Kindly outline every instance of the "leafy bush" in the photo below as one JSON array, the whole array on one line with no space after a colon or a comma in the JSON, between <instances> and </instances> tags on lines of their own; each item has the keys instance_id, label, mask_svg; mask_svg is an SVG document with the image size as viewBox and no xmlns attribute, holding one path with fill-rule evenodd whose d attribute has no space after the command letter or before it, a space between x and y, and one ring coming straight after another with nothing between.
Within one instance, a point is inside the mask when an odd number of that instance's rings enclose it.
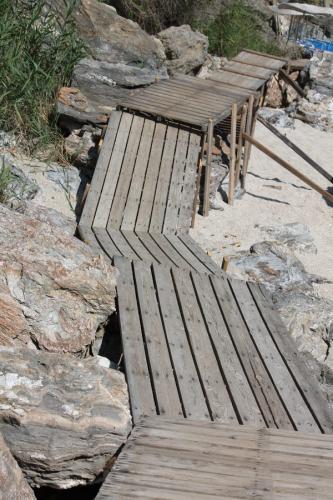
<instances>
[{"instance_id":1,"label":"leafy bush","mask_svg":"<svg viewBox=\"0 0 333 500\"><path fill-rule=\"evenodd\" d=\"M255 11L243 0L234 0L214 18L206 23L202 23L196 27L208 36L209 40L209 49L211 53L221 56L231 57L237 54L242 48L246 48L278 55L281 53L279 48L275 42L266 40L261 25L263 21Z\"/></svg>"},{"instance_id":2,"label":"leafy bush","mask_svg":"<svg viewBox=\"0 0 333 500\"><path fill-rule=\"evenodd\" d=\"M54 114L54 105L57 92L60 86L68 84L75 64L84 54L84 46L77 36L73 16L73 10L70 2L61 22L43 0L10 0L0 0L0 121L0 128L20 134L26 141L27 146L31 149L48 143L53 140L56 134L56 118Z\"/></svg>"}]
</instances>

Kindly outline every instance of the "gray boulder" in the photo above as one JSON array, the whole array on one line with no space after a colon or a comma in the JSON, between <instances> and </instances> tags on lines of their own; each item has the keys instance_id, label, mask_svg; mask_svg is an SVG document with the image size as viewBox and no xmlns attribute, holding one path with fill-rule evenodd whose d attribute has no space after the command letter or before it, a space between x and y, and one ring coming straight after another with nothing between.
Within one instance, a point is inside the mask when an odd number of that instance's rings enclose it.
<instances>
[{"instance_id":1,"label":"gray boulder","mask_svg":"<svg viewBox=\"0 0 333 500\"><path fill-rule=\"evenodd\" d=\"M94 482L98 476L102 475L114 455L125 441L131 429L131 420L128 402L128 396L124 375L118 371L102 367L97 358L79 360L67 355L60 355L24 349L0 347L0 429L9 447L32 487L36 488L45 486L60 489L65 489Z\"/></svg>"},{"instance_id":2,"label":"gray boulder","mask_svg":"<svg viewBox=\"0 0 333 500\"><path fill-rule=\"evenodd\" d=\"M132 88L153 83L162 78L167 78L167 73L165 65L165 55L163 47L159 40L149 35L135 23L118 15L112 7L96 0L79 0L76 5L75 16L79 34L88 47L89 55L78 63L74 71L72 82L72 87L79 89L82 98L80 103L77 95L68 99L59 98L58 112L82 121L97 123L103 122L105 114L109 114L111 109L117 104L119 100L127 96Z\"/></svg>"},{"instance_id":3,"label":"gray boulder","mask_svg":"<svg viewBox=\"0 0 333 500\"><path fill-rule=\"evenodd\" d=\"M84 356L93 342L97 330L115 310L115 294L116 272L104 259L101 255L94 254L90 247L70 235L60 227L56 227L10 210L0 204L0 343L7 345L25 345L54 352L67 352L80 356Z\"/></svg>"},{"instance_id":4,"label":"gray boulder","mask_svg":"<svg viewBox=\"0 0 333 500\"><path fill-rule=\"evenodd\" d=\"M11 500L32 500L36 499L34 494L23 475L23 474L1 435L0 436L0 500L10 499Z\"/></svg>"},{"instance_id":5,"label":"gray boulder","mask_svg":"<svg viewBox=\"0 0 333 500\"><path fill-rule=\"evenodd\" d=\"M208 37L197 31L193 31L189 25L184 25L179 27L173 26L162 31L157 35L164 47L167 59L167 66L169 74L173 75L177 73L182 73L187 74L200 69L207 57L208 52Z\"/></svg>"},{"instance_id":6,"label":"gray boulder","mask_svg":"<svg viewBox=\"0 0 333 500\"><path fill-rule=\"evenodd\" d=\"M30 200L36 197L36 196L39 191L39 186L34 180L30 178L12 161L13 159L12 155L5 153L0 156L0 172L3 173L7 170L8 178L8 182L6 186L3 201L8 202L15 200Z\"/></svg>"}]
</instances>

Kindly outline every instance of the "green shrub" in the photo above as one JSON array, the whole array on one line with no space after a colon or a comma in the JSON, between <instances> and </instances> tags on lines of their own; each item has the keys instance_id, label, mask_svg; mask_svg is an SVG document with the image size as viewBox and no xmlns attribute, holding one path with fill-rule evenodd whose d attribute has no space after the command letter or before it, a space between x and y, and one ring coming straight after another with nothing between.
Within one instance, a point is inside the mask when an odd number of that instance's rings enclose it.
<instances>
[{"instance_id":1,"label":"green shrub","mask_svg":"<svg viewBox=\"0 0 333 500\"><path fill-rule=\"evenodd\" d=\"M280 54L280 49L274 41L267 41L263 33L261 25L263 21L257 13L243 0L234 0L213 19L201 24L196 27L209 37L209 51L216 55L228 57L232 57L244 48L275 54Z\"/></svg>"},{"instance_id":2,"label":"green shrub","mask_svg":"<svg viewBox=\"0 0 333 500\"><path fill-rule=\"evenodd\" d=\"M7 131L13 131L24 139L29 149L34 149L52 141L57 134L54 107L56 95L60 86L68 84L75 64L84 54L84 46L77 36L70 2L62 20L57 19L56 15L46 6L45 0L10 0L0 0L0 128Z\"/></svg>"},{"instance_id":3,"label":"green shrub","mask_svg":"<svg viewBox=\"0 0 333 500\"><path fill-rule=\"evenodd\" d=\"M3 158L1 163L2 163L0 167L0 203L6 203L6 202L10 196L10 188L12 180L12 175L11 171L10 166L6 165L4 161L4 159Z\"/></svg>"}]
</instances>

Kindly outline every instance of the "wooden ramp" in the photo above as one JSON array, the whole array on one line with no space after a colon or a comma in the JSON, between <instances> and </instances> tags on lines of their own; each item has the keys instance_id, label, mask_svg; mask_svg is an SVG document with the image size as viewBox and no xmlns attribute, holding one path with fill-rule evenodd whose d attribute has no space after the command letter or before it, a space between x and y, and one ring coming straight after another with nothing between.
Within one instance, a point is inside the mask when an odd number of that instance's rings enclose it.
<instances>
[{"instance_id":1,"label":"wooden ramp","mask_svg":"<svg viewBox=\"0 0 333 500\"><path fill-rule=\"evenodd\" d=\"M189 127L159 123L153 118L147 118L116 110L112 115L87 201L80 222L80 227L140 232L172 233L187 231L190 227L199 154L201 150L201 134Z\"/></svg>"},{"instance_id":2,"label":"wooden ramp","mask_svg":"<svg viewBox=\"0 0 333 500\"><path fill-rule=\"evenodd\" d=\"M144 416L162 415L171 418L186 418L271 427L317 433L333 431L333 424L329 409L321 394L319 386L307 371L278 315L272 309L258 286L229 278L145 263L141 261L132 263L127 259L115 257L115 264L120 273L117 289L118 309L133 419L135 424Z\"/></svg>"},{"instance_id":3,"label":"wooden ramp","mask_svg":"<svg viewBox=\"0 0 333 500\"><path fill-rule=\"evenodd\" d=\"M218 82L227 85L232 85L236 90L255 91L259 90L263 87L273 74L278 73L282 68L288 64L288 60L283 58L248 50L243 50L236 56L225 64L222 69L212 74L208 77L208 81Z\"/></svg>"},{"instance_id":4,"label":"wooden ramp","mask_svg":"<svg viewBox=\"0 0 333 500\"><path fill-rule=\"evenodd\" d=\"M322 437L322 433L333 433L333 419L319 385L307 368L282 322L261 287L229 278L188 235L198 186L197 177L204 144L208 141L206 170L209 174L213 129L216 124L232 132L234 153L238 150L236 169L239 175L242 146L242 132L236 128L238 121L250 133L253 127L253 112L259 90L270 75L285 64L284 60L243 51L219 73L219 83L184 76L154 85L137 93L112 114L78 229L81 238L104 253L120 272L117 287L119 317L126 374L135 429L99 494L98 499L145 498L168 499L249 498L331 498L332 437ZM210 186L205 176L205 194ZM245 118L248 99L249 115Z\"/></svg>"},{"instance_id":5,"label":"wooden ramp","mask_svg":"<svg viewBox=\"0 0 333 500\"><path fill-rule=\"evenodd\" d=\"M333 483L333 437L312 435L271 429L244 427L193 421L166 421L162 419L150 419L142 422L135 428L112 470L100 490L96 500L117 500L133 498L167 500L177 500L246 499L250 498L270 500L282 499L287 500L328 500L332 499Z\"/></svg>"}]
</instances>

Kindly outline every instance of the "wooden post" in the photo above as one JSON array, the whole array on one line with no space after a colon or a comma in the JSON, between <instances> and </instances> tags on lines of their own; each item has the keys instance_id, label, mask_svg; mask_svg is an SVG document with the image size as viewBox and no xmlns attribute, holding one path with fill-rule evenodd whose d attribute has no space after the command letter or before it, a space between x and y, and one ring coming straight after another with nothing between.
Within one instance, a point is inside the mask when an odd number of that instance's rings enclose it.
<instances>
[{"instance_id":1,"label":"wooden post","mask_svg":"<svg viewBox=\"0 0 333 500\"><path fill-rule=\"evenodd\" d=\"M261 151L297 177L313 189L319 193L330 202L333 204L333 195L328 192L322 188L286 161L281 158L273 152L271 150L248 135L244 133L244 138L250 142Z\"/></svg>"},{"instance_id":2,"label":"wooden post","mask_svg":"<svg viewBox=\"0 0 333 500\"><path fill-rule=\"evenodd\" d=\"M209 210L209 197L210 189L211 167L212 154L213 138L213 131L214 127L213 124L213 120L210 118L208 121L207 142L208 144L207 155L205 169L204 197L203 202L203 216L208 216Z\"/></svg>"},{"instance_id":3,"label":"wooden post","mask_svg":"<svg viewBox=\"0 0 333 500\"><path fill-rule=\"evenodd\" d=\"M251 94L249 98L248 105L248 110L246 126L246 133L252 137L254 133L255 124L254 113L254 96ZM249 141L245 141L244 152L244 156L242 172L241 179L241 187L245 190L245 185L246 177L251 149L251 145Z\"/></svg>"},{"instance_id":4,"label":"wooden post","mask_svg":"<svg viewBox=\"0 0 333 500\"><path fill-rule=\"evenodd\" d=\"M237 149L237 157L235 175L235 187L237 187L240 175L240 169L242 157L243 147L243 134L245 131L246 120L248 107L247 108L247 104L245 104L242 109L242 111L240 123L240 128L238 144Z\"/></svg>"},{"instance_id":5,"label":"wooden post","mask_svg":"<svg viewBox=\"0 0 333 500\"><path fill-rule=\"evenodd\" d=\"M231 121L231 125L230 148L230 162L229 175L228 198L228 203L233 206L233 202L235 183L235 168L236 138L237 116L237 103L232 103Z\"/></svg>"},{"instance_id":6,"label":"wooden post","mask_svg":"<svg viewBox=\"0 0 333 500\"><path fill-rule=\"evenodd\" d=\"M197 173L196 186L192 212L191 227L192 229L194 226L198 203L198 198L200 203L200 196L199 198L201 180L202 166L202 153L200 158L199 161L198 169ZM205 141L205 137L203 146L204 148Z\"/></svg>"}]
</instances>

